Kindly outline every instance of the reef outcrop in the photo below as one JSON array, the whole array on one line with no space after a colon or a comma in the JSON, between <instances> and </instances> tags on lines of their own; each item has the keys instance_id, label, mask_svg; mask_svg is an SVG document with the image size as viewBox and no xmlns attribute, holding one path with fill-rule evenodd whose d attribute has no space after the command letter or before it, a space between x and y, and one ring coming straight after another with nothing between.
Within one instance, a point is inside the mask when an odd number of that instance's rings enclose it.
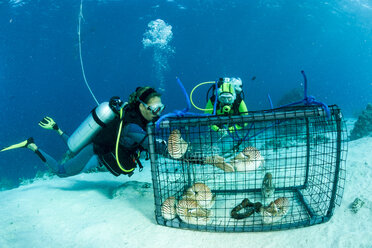
<instances>
[{"instance_id":1,"label":"reef outcrop","mask_svg":"<svg viewBox=\"0 0 372 248\"><path fill-rule=\"evenodd\" d=\"M354 125L354 127L350 135L350 140L355 140L363 137L370 136L372 135L372 104L370 103L369 103L364 111L359 115L358 119Z\"/></svg>"}]
</instances>

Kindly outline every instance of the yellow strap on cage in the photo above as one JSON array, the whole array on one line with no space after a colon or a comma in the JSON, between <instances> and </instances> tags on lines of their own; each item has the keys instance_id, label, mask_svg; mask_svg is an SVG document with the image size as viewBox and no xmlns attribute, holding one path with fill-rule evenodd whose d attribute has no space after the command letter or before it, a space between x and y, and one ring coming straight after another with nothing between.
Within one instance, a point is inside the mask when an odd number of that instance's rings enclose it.
<instances>
[{"instance_id":1,"label":"yellow strap on cage","mask_svg":"<svg viewBox=\"0 0 372 248\"><path fill-rule=\"evenodd\" d=\"M213 110L213 108L211 109L203 109L198 107L194 104L192 96L195 89L202 85L207 84L214 84L217 82L211 81L207 82L204 82L199 84L193 88L190 94L190 100L193 106L197 109L203 111L208 111Z\"/></svg>"},{"instance_id":2,"label":"yellow strap on cage","mask_svg":"<svg viewBox=\"0 0 372 248\"><path fill-rule=\"evenodd\" d=\"M127 173L131 172L136 168L134 168L127 170L122 166L119 160L118 152L120 137L121 132L122 128L123 121L122 117L123 113L123 109L121 107L120 112L120 123L117 137L116 144L115 155L118 167L123 171Z\"/></svg>"}]
</instances>

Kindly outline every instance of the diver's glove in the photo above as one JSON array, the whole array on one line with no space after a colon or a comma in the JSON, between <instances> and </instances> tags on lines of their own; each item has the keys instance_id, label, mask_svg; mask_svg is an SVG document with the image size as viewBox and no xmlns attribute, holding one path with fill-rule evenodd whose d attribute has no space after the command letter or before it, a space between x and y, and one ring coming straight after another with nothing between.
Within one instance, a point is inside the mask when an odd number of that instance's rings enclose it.
<instances>
[{"instance_id":1,"label":"diver's glove","mask_svg":"<svg viewBox=\"0 0 372 248\"><path fill-rule=\"evenodd\" d=\"M59 128L58 126L52 118L45 116L47 117L45 117L37 124L43 128L50 130L52 130L52 129L57 131Z\"/></svg>"},{"instance_id":2,"label":"diver's glove","mask_svg":"<svg viewBox=\"0 0 372 248\"><path fill-rule=\"evenodd\" d=\"M224 158L218 155L212 155L214 156L209 156L205 158L205 164L210 164L219 168L226 172L234 172L234 167L228 163L225 162Z\"/></svg>"},{"instance_id":3,"label":"diver's glove","mask_svg":"<svg viewBox=\"0 0 372 248\"><path fill-rule=\"evenodd\" d=\"M55 130L56 131L61 135L63 134L62 130L58 127L57 123L50 117L46 116L38 123L38 125L45 129L51 130Z\"/></svg>"}]
</instances>

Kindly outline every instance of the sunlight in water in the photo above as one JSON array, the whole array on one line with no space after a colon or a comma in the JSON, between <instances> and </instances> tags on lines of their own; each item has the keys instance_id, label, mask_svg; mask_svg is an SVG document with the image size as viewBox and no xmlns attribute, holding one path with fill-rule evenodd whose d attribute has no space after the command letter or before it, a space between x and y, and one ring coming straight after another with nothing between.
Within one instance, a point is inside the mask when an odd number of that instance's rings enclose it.
<instances>
[{"instance_id":1,"label":"sunlight in water","mask_svg":"<svg viewBox=\"0 0 372 248\"><path fill-rule=\"evenodd\" d=\"M26 1L22 0L9 0L9 5L12 7L18 7L22 6L26 4Z\"/></svg>"}]
</instances>

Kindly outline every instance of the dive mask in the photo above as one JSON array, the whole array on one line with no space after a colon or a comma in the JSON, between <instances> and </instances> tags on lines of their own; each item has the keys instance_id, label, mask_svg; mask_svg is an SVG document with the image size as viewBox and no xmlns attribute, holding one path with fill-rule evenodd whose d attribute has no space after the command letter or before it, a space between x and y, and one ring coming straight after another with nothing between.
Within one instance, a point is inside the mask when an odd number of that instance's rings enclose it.
<instances>
[{"instance_id":1,"label":"dive mask","mask_svg":"<svg viewBox=\"0 0 372 248\"><path fill-rule=\"evenodd\" d=\"M157 116L161 114L161 113L164 109L165 108L164 104L160 103L156 104L152 106L150 106L143 102L142 100L138 99L140 103L142 103L145 107L147 110L151 111L153 115L157 115Z\"/></svg>"},{"instance_id":2,"label":"dive mask","mask_svg":"<svg viewBox=\"0 0 372 248\"><path fill-rule=\"evenodd\" d=\"M235 98L233 94L229 93L223 93L219 95L218 100L221 103L227 105L232 105L234 102Z\"/></svg>"}]
</instances>

